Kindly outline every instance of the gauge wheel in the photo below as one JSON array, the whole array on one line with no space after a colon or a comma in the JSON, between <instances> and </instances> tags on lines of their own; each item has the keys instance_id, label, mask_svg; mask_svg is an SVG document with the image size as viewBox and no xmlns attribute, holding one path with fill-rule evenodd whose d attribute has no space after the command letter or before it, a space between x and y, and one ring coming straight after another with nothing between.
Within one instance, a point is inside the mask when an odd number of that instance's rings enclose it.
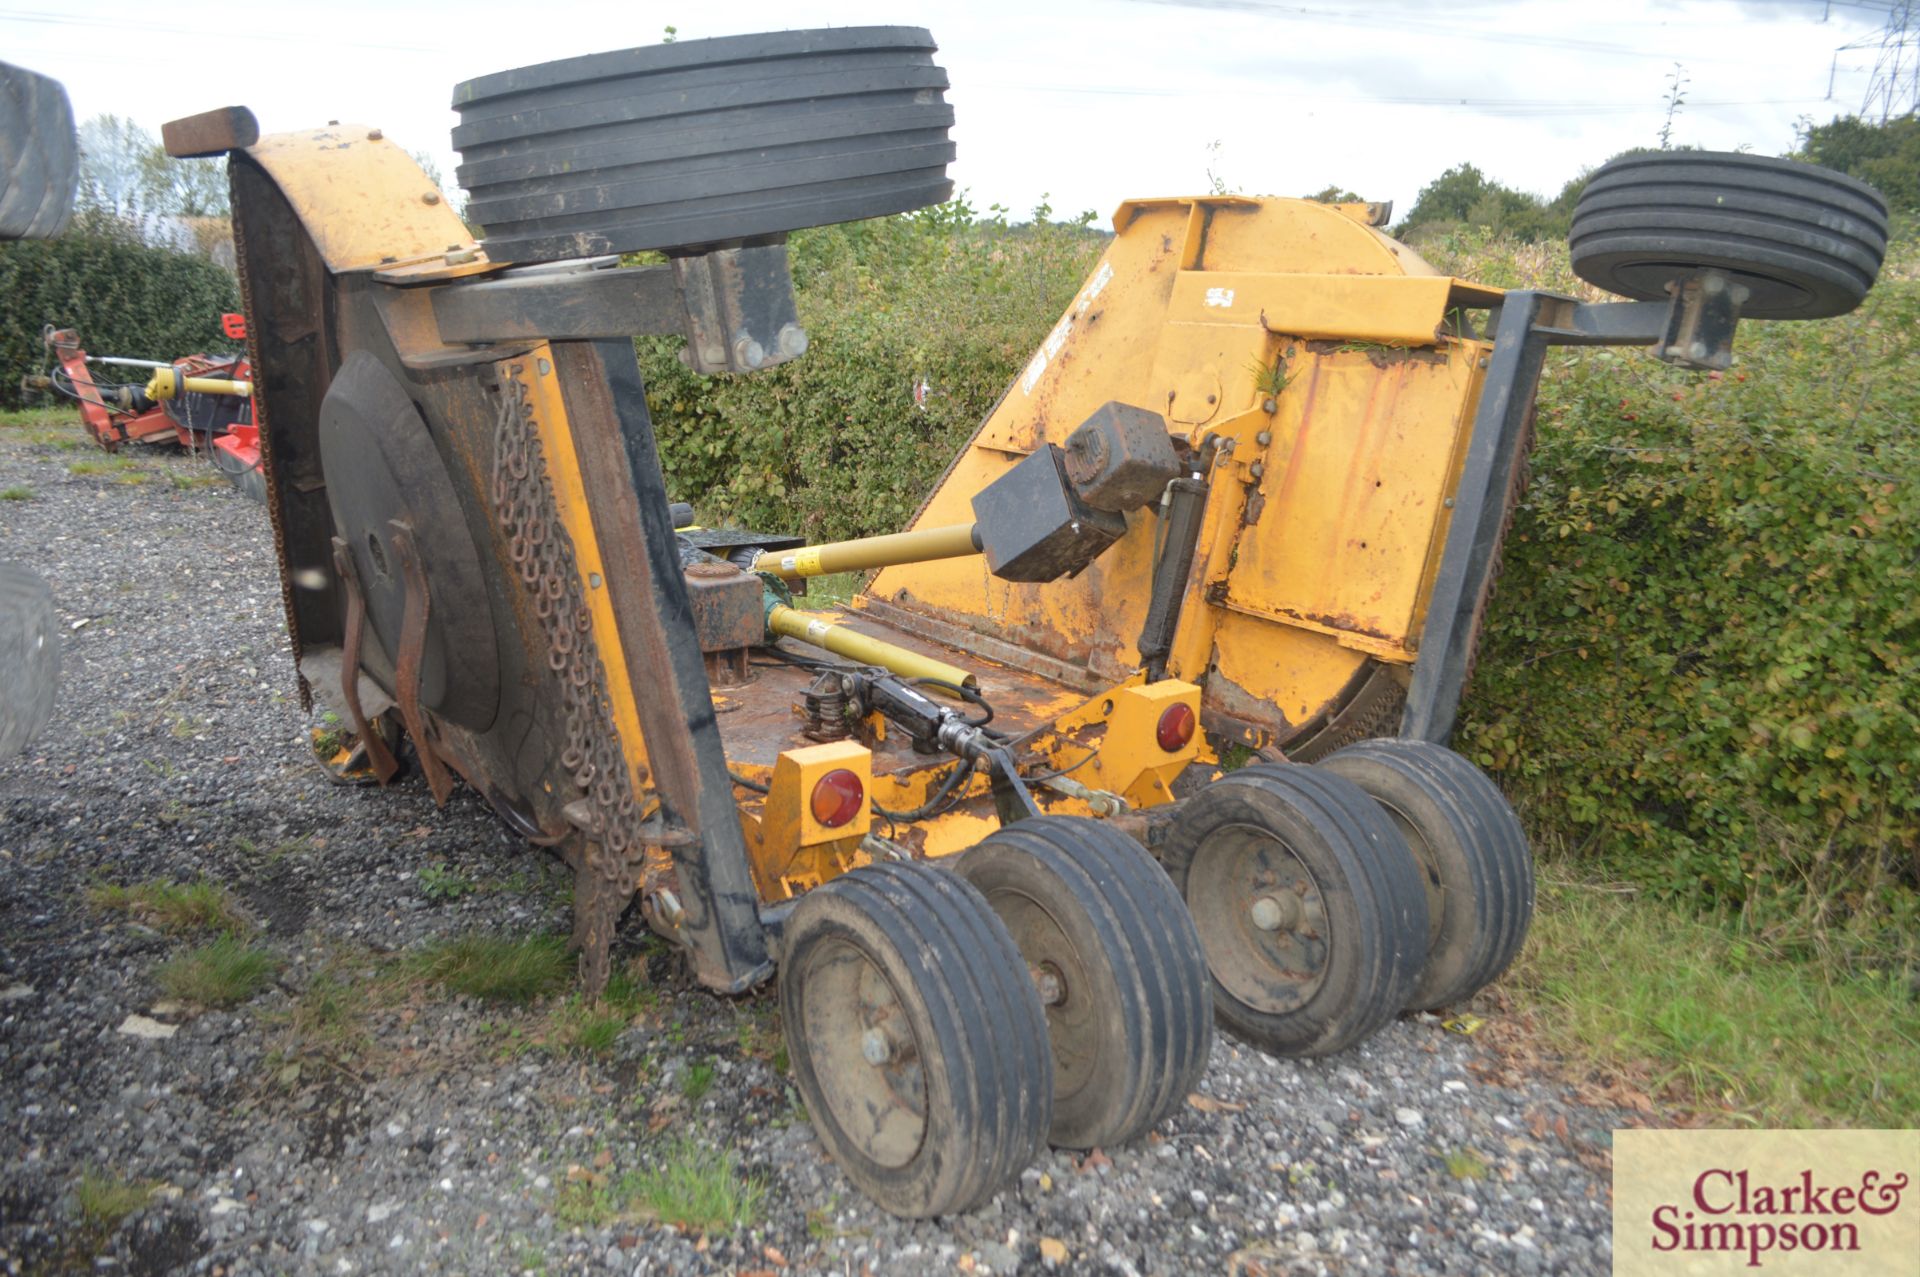
<instances>
[{"instance_id":1,"label":"gauge wheel","mask_svg":"<svg viewBox=\"0 0 1920 1277\"><path fill-rule=\"evenodd\" d=\"M1485 773L1451 750L1419 739L1375 739L1352 745L1324 759L1317 767L1353 781L1385 809L1411 850L1424 880L1429 922L1427 957L1406 1009L1432 1010L1464 1000L1497 978L1517 955L1525 939L1534 906L1533 866L1525 833L1510 805Z\"/></svg>"},{"instance_id":2,"label":"gauge wheel","mask_svg":"<svg viewBox=\"0 0 1920 1277\"><path fill-rule=\"evenodd\" d=\"M55 702L60 666L57 619L50 590L39 576L20 564L0 562L0 761L23 749L50 719Z\"/></svg>"},{"instance_id":3,"label":"gauge wheel","mask_svg":"<svg viewBox=\"0 0 1920 1277\"><path fill-rule=\"evenodd\" d=\"M1141 1138L1179 1106L1205 1069L1211 1042L1211 996L1204 949L1181 899L1162 869L1138 842L1103 822L1072 816L1042 816L1019 821L994 833L959 858L955 871L980 890L1013 937L1045 1009L1053 1064L1054 1106L1049 1143L1068 1148L1115 1147Z\"/></svg>"},{"instance_id":4,"label":"gauge wheel","mask_svg":"<svg viewBox=\"0 0 1920 1277\"><path fill-rule=\"evenodd\" d=\"M1385 1025L1406 1005L1424 962L1428 928L1425 892L1411 853L1383 809L1352 781L1302 764L1259 764L1231 773L1186 801L1173 819L1161 860L1188 905L1208 959L1217 1021L1227 1032L1281 1056L1322 1056L1356 1044Z\"/></svg>"},{"instance_id":5,"label":"gauge wheel","mask_svg":"<svg viewBox=\"0 0 1920 1277\"><path fill-rule=\"evenodd\" d=\"M903 1217L928 1217L972 1210L1013 1181L1041 1150L1052 1116L1052 1077L1046 1022L1034 985L1008 931L976 889L950 872L920 863L886 863L860 868L808 893L795 908L783 935L779 995L793 1074L817 1134L848 1178L885 1210Z\"/></svg>"},{"instance_id":6,"label":"gauge wheel","mask_svg":"<svg viewBox=\"0 0 1920 1277\"><path fill-rule=\"evenodd\" d=\"M927 30L910 27L846 27L684 41L589 55L481 76L455 87L457 178L472 198L465 216L486 227L486 250L493 261L538 262L642 250L705 247L773 238L800 228L906 212L951 198L945 165L954 157L946 72L931 61L936 46Z\"/></svg>"},{"instance_id":7,"label":"gauge wheel","mask_svg":"<svg viewBox=\"0 0 1920 1277\"><path fill-rule=\"evenodd\" d=\"M1846 314L1858 306L1877 277L1888 242L1888 208L1882 195L1867 183L1813 164L1742 153L1663 151L1621 156L1595 171L1576 204L1569 233L1572 269L1579 277L1608 291L1639 300L1665 300L1668 284L1704 269L1718 270L1749 290L1740 315L1753 319L1814 319Z\"/></svg>"}]
</instances>

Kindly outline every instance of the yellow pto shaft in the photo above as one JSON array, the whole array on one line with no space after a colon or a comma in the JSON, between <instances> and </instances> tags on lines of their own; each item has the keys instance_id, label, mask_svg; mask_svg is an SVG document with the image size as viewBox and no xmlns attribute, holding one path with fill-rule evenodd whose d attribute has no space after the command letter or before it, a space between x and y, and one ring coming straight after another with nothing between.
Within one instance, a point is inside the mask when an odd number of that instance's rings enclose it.
<instances>
[{"instance_id":1,"label":"yellow pto shaft","mask_svg":"<svg viewBox=\"0 0 1920 1277\"><path fill-rule=\"evenodd\" d=\"M252 394L251 381L187 376L183 378L176 368L166 367L156 371L146 387L145 394L155 401L171 400L181 393L197 393L246 397Z\"/></svg>"},{"instance_id":2,"label":"yellow pto shaft","mask_svg":"<svg viewBox=\"0 0 1920 1277\"><path fill-rule=\"evenodd\" d=\"M767 611L767 628L771 633L817 646L863 664L879 666L904 678L929 678L957 686L978 686L977 677L959 668L868 636L815 615L800 612L781 604L774 604Z\"/></svg>"},{"instance_id":3,"label":"yellow pto shaft","mask_svg":"<svg viewBox=\"0 0 1920 1277\"><path fill-rule=\"evenodd\" d=\"M789 579L925 562L980 553L981 545L975 525L970 523L764 553L757 557L751 570Z\"/></svg>"}]
</instances>

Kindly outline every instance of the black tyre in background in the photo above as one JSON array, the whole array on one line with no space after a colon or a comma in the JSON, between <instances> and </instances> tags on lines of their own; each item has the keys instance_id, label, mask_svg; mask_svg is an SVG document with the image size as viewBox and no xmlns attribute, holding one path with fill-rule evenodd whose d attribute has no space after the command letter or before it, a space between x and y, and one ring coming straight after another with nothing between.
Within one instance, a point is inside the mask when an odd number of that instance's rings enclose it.
<instances>
[{"instance_id":1,"label":"black tyre in background","mask_svg":"<svg viewBox=\"0 0 1920 1277\"><path fill-rule=\"evenodd\" d=\"M1819 166L1765 156L1723 152L1673 151L1629 155L1613 160L1594 173L1576 205L1569 234L1572 268L1578 276L1604 289L1637 300L1665 300L1667 283L1705 269L1719 270L1750 291L1740 313L1748 319L1814 319L1846 314L1859 305L1877 276L1887 245L1888 211L1884 198L1869 184Z\"/></svg>"}]
</instances>

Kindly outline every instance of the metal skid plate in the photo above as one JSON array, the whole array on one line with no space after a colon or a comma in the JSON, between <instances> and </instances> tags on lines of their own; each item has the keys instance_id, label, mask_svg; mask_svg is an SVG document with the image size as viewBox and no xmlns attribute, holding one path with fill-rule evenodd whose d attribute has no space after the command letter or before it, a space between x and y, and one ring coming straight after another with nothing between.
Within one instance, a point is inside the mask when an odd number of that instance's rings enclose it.
<instances>
[{"instance_id":1,"label":"metal skid plate","mask_svg":"<svg viewBox=\"0 0 1920 1277\"><path fill-rule=\"evenodd\" d=\"M336 532L351 552L374 634L393 665L398 666L408 597L401 556L394 543L396 523L407 526L427 583L429 611L420 661L419 704L464 727L480 732L492 725L499 703L498 653L492 615L480 562L451 479L419 411L392 373L374 356L358 350L347 357L328 390L319 417L321 462Z\"/></svg>"}]
</instances>

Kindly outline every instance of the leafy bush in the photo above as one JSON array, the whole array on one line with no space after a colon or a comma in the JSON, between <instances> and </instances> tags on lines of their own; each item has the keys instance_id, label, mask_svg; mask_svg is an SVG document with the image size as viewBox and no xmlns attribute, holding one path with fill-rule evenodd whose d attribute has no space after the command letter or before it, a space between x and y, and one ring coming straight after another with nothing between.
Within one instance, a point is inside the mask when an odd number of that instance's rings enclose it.
<instances>
[{"instance_id":1,"label":"leafy bush","mask_svg":"<svg viewBox=\"0 0 1920 1277\"><path fill-rule=\"evenodd\" d=\"M189 353L238 349L220 335L219 315L240 309L237 281L230 273L204 259L142 244L135 230L95 210L78 216L71 231L59 239L0 244L0 408L21 406L20 376L43 369L46 361L41 335L44 324L76 329L86 350L138 358L169 359Z\"/></svg>"},{"instance_id":2,"label":"leafy bush","mask_svg":"<svg viewBox=\"0 0 1920 1277\"><path fill-rule=\"evenodd\" d=\"M1723 376L1677 372L1627 350L1555 355L1541 391L1532 479L1505 548L1505 565L1457 744L1530 803L1537 823L1562 831L1612 870L1663 893L1702 905L1739 907L1763 921L1881 917L1913 910L1920 873L1920 571L1920 448L1911 431L1920 414L1920 287L1913 278L1920 247L1909 239L1861 310L1841 320L1742 326L1733 370Z\"/></svg>"},{"instance_id":3,"label":"leafy bush","mask_svg":"<svg viewBox=\"0 0 1920 1277\"><path fill-rule=\"evenodd\" d=\"M1071 223L1048 223L1044 205L1030 224L1010 225L1000 217L977 223L965 203L955 202L911 215L804 231L791 237L790 252L800 318L812 341L807 356L759 375L701 378L679 364L679 338L643 339L637 343L668 482L676 497L695 501L703 520L731 519L759 529L823 539L899 530L1071 299L1104 247L1105 238L1089 229L1090 216ZM928 390L917 405L915 387L923 382Z\"/></svg>"}]
</instances>

